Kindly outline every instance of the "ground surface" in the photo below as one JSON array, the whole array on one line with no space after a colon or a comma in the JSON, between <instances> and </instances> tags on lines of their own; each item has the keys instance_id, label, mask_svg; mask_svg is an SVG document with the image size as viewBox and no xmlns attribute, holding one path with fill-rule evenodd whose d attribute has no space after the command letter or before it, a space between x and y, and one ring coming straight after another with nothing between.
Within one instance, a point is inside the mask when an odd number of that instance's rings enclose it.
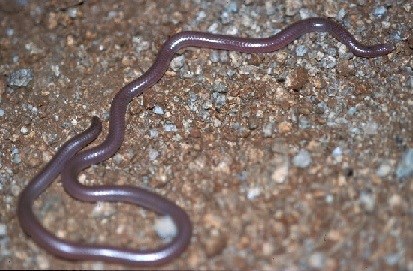
<instances>
[{"instance_id":1,"label":"ground surface","mask_svg":"<svg viewBox=\"0 0 413 271\"><path fill-rule=\"evenodd\" d=\"M413 207L412 156L402 163L402 157L413 148L412 49L413 6L410 1L367 1L288 1L278 4L262 1L115 1L31 1L0 1L0 202L0 268L63 268L122 269L127 267L99 262L70 262L56 258L38 246L23 233L16 218L16 205L19 193L65 141L88 126L91 116L96 115L104 119L104 134L98 138L99 143L106 133L110 100L118 90L150 67L161 44L171 35L182 30L196 30L252 37L268 37L292 22L311 16L327 16L335 18L360 40L370 44L390 41L396 44L396 50L387 56L373 59L355 57L330 35L310 33L276 53L257 55L190 49L181 52L165 76L143 96L133 99L127 114L127 129L123 145L114 157L85 171L80 178L84 184L126 184L146 187L175 202L188 212L194 226L191 244L183 254L164 268L290 270L312 269L319 270L413 270ZM44 226L63 238L85 242L112 243L122 246L151 247L161 243L154 228L156 217L153 213L125 204L89 204L74 200L66 194L57 179L35 204L35 211Z\"/></svg>"}]
</instances>

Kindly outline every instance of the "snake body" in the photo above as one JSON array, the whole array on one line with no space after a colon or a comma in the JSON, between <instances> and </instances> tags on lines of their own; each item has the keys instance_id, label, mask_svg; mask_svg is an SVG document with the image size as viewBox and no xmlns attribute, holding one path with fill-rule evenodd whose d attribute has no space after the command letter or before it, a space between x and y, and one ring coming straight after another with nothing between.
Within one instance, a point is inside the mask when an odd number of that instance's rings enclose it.
<instances>
[{"instance_id":1,"label":"snake body","mask_svg":"<svg viewBox=\"0 0 413 271\"><path fill-rule=\"evenodd\" d=\"M164 264L179 256L186 248L190 242L192 227L189 217L183 210L174 203L156 194L144 189L135 187L106 185L102 186L84 186L78 182L78 175L81 170L110 158L120 147L124 139L125 117L127 106L133 98L139 95L159 81L166 71L175 53L181 49L188 47L194 47L243 52L248 53L267 53L276 51L286 46L304 34L311 32L327 32L348 48L354 55L368 58L382 56L387 54L394 50L394 46L390 44L381 44L370 46L366 46L360 43L340 24L328 18L310 18L293 23L275 35L267 38L246 38L208 33L187 31L178 33L169 38L163 45L159 52L153 65L141 76L120 89L111 102L109 122L109 131L105 140L99 145L89 149L83 150L89 143L97 138L101 130L101 124L98 118L94 117L89 128L71 139L61 147L50 162L30 182L20 195L18 207L18 217L22 228L35 242L52 254L66 259L79 260L97 260L145 266L150 266ZM169 244L159 248L150 250L140 250L124 249L108 245L84 244L66 241L57 237L45 229L35 217L32 207L35 200L56 178L60 173L64 188L70 195L79 200L93 202L100 201L125 202L137 205L152 210L161 215L167 215L171 217L176 225L178 234Z\"/></svg>"}]
</instances>

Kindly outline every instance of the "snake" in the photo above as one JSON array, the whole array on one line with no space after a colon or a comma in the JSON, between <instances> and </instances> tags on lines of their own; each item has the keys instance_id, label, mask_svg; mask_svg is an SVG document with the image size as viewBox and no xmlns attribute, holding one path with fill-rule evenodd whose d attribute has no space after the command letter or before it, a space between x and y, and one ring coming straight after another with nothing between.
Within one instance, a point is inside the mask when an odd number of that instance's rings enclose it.
<instances>
[{"instance_id":1,"label":"snake","mask_svg":"<svg viewBox=\"0 0 413 271\"><path fill-rule=\"evenodd\" d=\"M394 45L390 43L379 44L368 46L356 40L353 35L339 23L332 19L321 17L314 17L294 22L276 34L265 38L252 38L193 31L183 31L175 34L165 41L158 53L152 66L139 77L122 87L115 95L111 103L109 115L109 131L103 142L96 146L86 149L86 146L98 137L102 129L102 124L97 116L92 118L90 127L70 139L60 147L54 156L28 184L22 191L19 197L17 212L20 225L24 232L41 247L50 253L61 258L71 260L90 260L117 263L138 266L157 266L168 263L177 258L184 252L190 243L193 227L187 213L179 206L166 198L144 188L129 186L119 186L111 185L89 186L81 184L78 179L79 173L92 165L97 164L113 156L121 146L124 139L127 106L135 97L140 95L160 80L168 69L171 61L178 51L188 47L192 47L232 51L255 54L260 53L270 53L283 48L306 33L315 32L326 32L346 46L350 52L359 57L370 58L387 55L395 49ZM177 234L168 243L152 249L141 249L123 248L108 244L88 244L65 240L58 237L43 227L34 213L33 208L34 201L42 194L59 175L65 191L73 197L79 200L89 202L105 201L110 202L122 202L135 205L153 211L159 215L169 216L177 228Z\"/></svg>"}]
</instances>

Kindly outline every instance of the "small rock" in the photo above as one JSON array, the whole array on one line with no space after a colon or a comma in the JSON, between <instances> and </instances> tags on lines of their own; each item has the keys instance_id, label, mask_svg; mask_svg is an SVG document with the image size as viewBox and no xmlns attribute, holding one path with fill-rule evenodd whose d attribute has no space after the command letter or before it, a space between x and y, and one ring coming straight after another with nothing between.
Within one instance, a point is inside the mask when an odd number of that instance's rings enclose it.
<instances>
[{"instance_id":1,"label":"small rock","mask_svg":"<svg viewBox=\"0 0 413 271\"><path fill-rule=\"evenodd\" d=\"M185 56L183 55L179 56L178 56L174 58L173 58L170 64L170 67L173 69L171 70L177 71L183 67L185 62Z\"/></svg>"},{"instance_id":2,"label":"small rock","mask_svg":"<svg viewBox=\"0 0 413 271\"><path fill-rule=\"evenodd\" d=\"M207 257L210 258L220 254L226 248L227 244L227 237L222 233L218 232L216 235L213 235L205 241L205 252Z\"/></svg>"},{"instance_id":3,"label":"small rock","mask_svg":"<svg viewBox=\"0 0 413 271\"><path fill-rule=\"evenodd\" d=\"M277 155L274 159L274 164L275 168L271 175L271 180L279 184L283 183L287 180L289 168L289 163L288 156L286 155Z\"/></svg>"},{"instance_id":4,"label":"small rock","mask_svg":"<svg viewBox=\"0 0 413 271\"><path fill-rule=\"evenodd\" d=\"M164 130L167 132L173 132L177 131L176 125L171 123L165 123L164 126Z\"/></svg>"},{"instance_id":5,"label":"small rock","mask_svg":"<svg viewBox=\"0 0 413 271\"><path fill-rule=\"evenodd\" d=\"M342 157L343 153L341 148L339 147L337 147L333 150L332 155L337 162L341 162L342 161Z\"/></svg>"},{"instance_id":6,"label":"small rock","mask_svg":"<svg viewBox=\"0 0 413 271\"><path fill-rule=\"evenodd\" d=\"M155 226L155 230L160 238L165 239L169 239L167 240L174 238L177 234L177 230L176 226L171 217L167 216L156 218L154 228Z\"/></svg>"},{"instance_id":7,"label":"small rock","mask_svg":"<svg viewBox=\"0 0 413 271\"><path fill-rule=\"evenodd\" d=\"M278 129L280 133L286 133L290 132L292 128L292 124L290 122L284 121L278 124Z\"/></svg>"},{"instance_id":8,"label":"small rock","mask_svg":"<svg viewBox=\"0 0 413 271\"><path fill-rule=\"evenodd\" d=\"M4 110L2 109L0 109L0 117L3 117L4 115Z\"/></svg>"},{"instance_id":9,"label":"small rock","mask_svg":"<svg viewBox=\"0 0 413 271\"><path fill-rule=\"evenodd\" d=\"M364 128L363 126L364 133L368 135L372 135L377 134L378 129L379 127L378 123L377 123L373 121L368 121L370 122L365 123Z\"/></svg>"},{"instance_id":10,"label":"small rock","mask_svg":"<svg viewBox=\"0 0 413 271\"><path fill-rule=\"evenodd\" d=\"M247 194L247 198L250 200L252 200L259 196L261 192L261 188L259 187L252 187L254 188L249 188Z\"/></svg>"},{"instance_id":11,"label":"small rock","mask_svg":"<svg viewBox=\"0 0 413 271\"><path fill-rule=\"evenodd\" d=\"M380 7L375 8L373 14L375 17L380 18L385 15L387 11L386 7L382 6L378 6Z\"/></svg>"},{"instance_id":12,"label":"small rock","mask_svg":"<svg viewBox=\"0 0 413 271\"><path fill-rule=\"evenodd\" d=\"M227 98L225 94L220 93L216 92L213 92L212 95L212 101L217 109L219 109L223 107L226 103Z\"/></svg>"},{"instance_id":13,"label":"small rock","mask_svg":"<svg viewBox=\"0 0 413 271\"><path fill-rule=\"evenodd\" d=\"M164 113L163 109L159 106L155 105L154 109L153 107L153 112L156 114L160 115L164 115Z\"/></svg>"},{"instance_id":14,"label":"small rock","mask_svg":"<svg viewBox=\"0 0 413 271\"><path fill-rule=\"evenodd\" d=\"M12 72L8 78L7 77L7 82L10 87L26 87L33 79L34 78L33 73L31 69L19 69L19 70Z\"/></svg>"},{"instance_id":15,"label":"small rock","mask_svg":"<svg viewBox=\"0 0 413 271\"><path fill-rule=\"evenodd\" d=\"M4 224L0 224L0 237L7 235L7 226Z\"/></svg>"},{"instance_id":16,"label":"small rock","mask_svg":"<svg viewBox=\"0 0 413 271\"><path fill-rule=\"evenodd\" d=\"M154 160L159 156L159 152L156 150L150 148L149 151L149 160L153 161Z\"/></svg>"},{"instance_id":17,"label":"small rock","mask_svg":"<svg viewBox=\"0 0 413 271\"><path fill-rule=\"evenodd\" d=\"M101 218L109 217L115 214L116 212L116 210L112 203L106 202L98 202L94 208L92 212L92 217Z\"/></svg>"},{"instance_id":18,"label":"small rock","mask_svg":"<svg viewBox=\"0 0 413 271\"><path fill-rule=\"evenodd\" d=\"M150 131L149 129L149 134L150 138L157 138L158 136L158 131L155 129L151 129Z\"/></svg>"},{"instance_id":19,"label":"small rock","mask_svg":"<svg viewBox=\"0 0 413 271\"><path fill-rule=\"evenodd\" d=\"M210 58L211 62L216 63L217 61L218 63L220 59L218 51L213 50L210 54Z\"/></svg>"},{"instance_id":20,"label":"small rock","mask_svg":"<svg viewBox=\"0 0 413 271\"><path fill-rule=\"evenodd\" d=\"M360 204L365 208L365 210L370 212L374 210L376 201L375 196L372 192L368 191L363 191L360 193L359 200Z\"/></svg>"},{"instance_id":21,"label":"small rock","mask_svg":"<svg viewBox=\"0 0 413 271\"><path fill-rule=\"evenodd\" d=\"M318 252L316 252L311 255L309 259L309 263L310 267L314 269L321 270L324 268L326 260L324 253Z\"/></svg>"},{"instance_id":22,"label":"small rock","mask_svg":"<svg viewBox=\"0 0 413 271\"><path fill-rule=\"evenodd\" d=\"M310 153L306 150L305 149L301 149L293 159L293 163L296 167L303 168L308 167L311 163L312 160L311 157Z\"/></svg>"},{"instance_id":23,"label":"small rock","mask_svg":"<svg viewBox=\"0 0 413 271\"><path fill-rule=\"evenodd\" d=\"M20 131L23 135L27 135L29 131L28 128L23 126L20 130Z\"/></svg>"},{"instance_id":24,"label":"small rock","mask_svg":"<svg viewBox=\"0 0 413 271\"><path fill-rule=\"evenodd\" d=\"M386 164L381 164L383 165L380 165L376 172L376 174L380 177L384 177L388 175L390 174L388 173L390 173L392 169L390 165Z\"/></svg>"},{"instance_id":25,"label":"small rock","mask_svg":"<svg viewBox=\"0 0 413 271\"><path fill-rule=\"evenodd\" d=\"M411 148L406 151L405 152L402 157L401 160L396 169L396 177L399 179L403 179L413 175L413 148Z\"/></svg>"},{"instance_id":26,"label":"small rock","mask_svg":"<svg viewBox=\"0 0 413 271\"><path fill-rule=\"evenodd\" d=\"M38 255L36 258L37 263L39 268L43 270L48 269L49 269L50 265L49 260L43 255Z\"/></svg>"},{"instance_id":27,"label":"small rock","mask_svg":"<svg viewBox=\"0 0 413 271\"><path fill-rule=\"evenodd\" d=\"M286 10L285 12L287 16L292 16L296 14L299 11L303 4L301 0L288 0L285 2L285 6Z\"/></svg>"},{"instance_id":28,"label":"small rock","mask_svg":"<svg viewBox=\"0 0 413 271\"><path fill-rule=\"evenodd\" d=\"M274 123L272 122L271 122L267 123L267 124L263 126L263 133L265 137L271 137L271 136L273 132L274 127Z\"/></svg>"},{"instance_id":29,"label":"small rock","mask_svg":"<svg viewBox=\"0 0 413 271\"><path fill-rule=\"evenodd\" d=\"M297 45L296 51L296 55L300 57L304 56L307 52L307 49L305 45L299 45L298 47Z\"/></svg>"},{"instance_id":30,"label":"small rock","mask_svg":"<svg viewBox=\"0 0 413 271\"><path fill-rule=\"evenodd\" d=\"M308 72L305 68L301 67L299 67L295 69L287 76L286 81L286 86L292 89L297 90L301 89L308 81Z\"/></svg>"}]
</instances>

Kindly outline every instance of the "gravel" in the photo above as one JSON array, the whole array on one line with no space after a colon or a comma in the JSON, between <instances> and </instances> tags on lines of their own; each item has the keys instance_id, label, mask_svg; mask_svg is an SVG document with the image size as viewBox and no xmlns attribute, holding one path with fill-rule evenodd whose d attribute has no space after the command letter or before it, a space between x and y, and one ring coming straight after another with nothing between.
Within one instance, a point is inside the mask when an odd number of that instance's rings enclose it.
<instances>
[{"instance_id":1,"label":"gravel","mask_svg":"<svg viewBox=\"0 0 413 271\"><path fill-rule=\"evenodd\" d=\"M27 87L29 84L34 78L33 71L30 69L20 69L11 73L7 79L7 82L10 87Z\"/></svg>"},{"instance_id":2,"label":"gravel","mask_svg":"<svg viewBox=\"0 0 413 271\"><path fill-rule=\"evenodd\" d=\"M302 149L294 156L293 161L294 166L301 168L305 168L309 166L310 165L312 160L311 157L310 153L306 150L304 149Z\"/></svg>"}]
</instances>

